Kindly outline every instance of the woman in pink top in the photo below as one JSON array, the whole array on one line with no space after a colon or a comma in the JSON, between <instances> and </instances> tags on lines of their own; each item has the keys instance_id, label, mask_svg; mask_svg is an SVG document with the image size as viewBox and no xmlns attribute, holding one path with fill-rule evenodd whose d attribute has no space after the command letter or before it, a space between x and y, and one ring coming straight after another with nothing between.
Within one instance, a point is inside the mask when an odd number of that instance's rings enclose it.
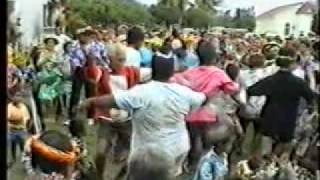
<instances>
[{"instance_id":1,"label":"woman in pink top","mask_svg":"<svg viewBox=\"0 0 320 180\"><path fill-rule=\"evenodd\" d=\"M216 63L217 56L212 45L209 42L203 41L198 44L197 53L200 60L200 67L177 74L171 79L171 81L188 87L197 92L202 92L208 97L209 101L201 108L188 115L186 119L189 125L189 128L192 146L190 151L189 164L192 169L196 165L203 151L211 147L214 143L219 142L231 134L227 131L234 129L232 120L229 119L226 105L230 103L225 95L235 95L239 90L239 85L230 79L228 75L222 70L214 66Z\"/></svg>"}]
</instances>

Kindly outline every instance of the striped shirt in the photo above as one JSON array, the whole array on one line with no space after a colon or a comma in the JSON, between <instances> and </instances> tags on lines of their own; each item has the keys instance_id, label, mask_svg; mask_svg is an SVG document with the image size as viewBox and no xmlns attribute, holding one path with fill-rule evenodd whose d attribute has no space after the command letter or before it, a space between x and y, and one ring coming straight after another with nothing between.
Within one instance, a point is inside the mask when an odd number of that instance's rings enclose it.
<instances>
[{"instance_id":1,"label":"striped shirt","mask_svg":"<svg viewBox=\"0 0 320 180\"><path fill-rule=\"evenodd\" d=\"M106 50L103 44L94 42L90 44L86 45L86 47L81 48L79 42L77 42L71 54L70 60L71 62L71 66L73 71L78 67L82 67L85 65L86 61L86 55L91 54L93 54L97 59L97 64L102 65L107 65L106 58L107 55Z\"/></svg>"}]
</instances>

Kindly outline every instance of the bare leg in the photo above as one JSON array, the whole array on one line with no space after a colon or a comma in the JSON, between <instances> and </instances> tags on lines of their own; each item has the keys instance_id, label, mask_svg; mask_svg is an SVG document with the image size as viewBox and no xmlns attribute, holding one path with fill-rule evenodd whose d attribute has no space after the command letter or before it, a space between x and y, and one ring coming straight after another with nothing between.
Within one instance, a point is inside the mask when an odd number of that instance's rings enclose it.
<instances>
[{"instance_id":1,"label":"bare leg","mask_svg":"<svg viewBox=\"0 0 320 180\"><path fill-rule=\"evenodd\" d=\"M112 166L113 171L112 175L109 176L108 180L125 180L127 177L127 170L128 166L127 165L130 147L131 128L131 124L129 123L122 123L118 125L115 125L114 129L116 136L116 138L112 149L113 149L112 154L113 160L111 165L109 166Z\"/></svg>"},{"instance_id":2,"label":"bare leg","mask_svg":"<svg viewBox=\"0 0 320 180\"><path fill-rule=\"evenodd\" d=\"M189 131L191 144L191 148L188 155L188 166L189 166L187 171L195 171L198 163L200 159L203 150L203 146L202 137L200 131L198 128L199 127L194 127L194 126L190 124L188 125Z\"/></svg>"},{"instance_id":3,"label":"bare leg","mask_svg":"<svg viewBox=\"0 0 320 180\"><path fill-rule=\"evenodd\" d=\"M108 159L107 159L111 149L112 145L112 139L113 137L111 129L110 128L109 129L107 124L104 124L100 123L98 129L98 134L97 147L96 151L97 151L95 160L97 171L97 175L99 180L103 180L104 179L103 177L106 164L106 160L110 160Z\"/></svg>"}]
</instances>

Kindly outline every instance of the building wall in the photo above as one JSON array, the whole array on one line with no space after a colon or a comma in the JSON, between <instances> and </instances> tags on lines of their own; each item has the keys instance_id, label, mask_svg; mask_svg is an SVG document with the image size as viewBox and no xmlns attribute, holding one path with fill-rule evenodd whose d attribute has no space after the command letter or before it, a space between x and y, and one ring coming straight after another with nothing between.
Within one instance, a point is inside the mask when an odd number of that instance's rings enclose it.
<instances>
[{"instance_id":1,"label":"building wall","mask_svg":"<svg viewBox=\"0 0 320 180\"><path fill-rule=\"evenodd\" d=\"M14 15L16 18L19 17L21 18L21 26L20 30L23 34L21 40L22 45L27 47L31 45L33 41L37 41L40 37L41 33L43 29L43 5L47 3L50 0L15 0L15 6Z\"/></svg>"},{"instance_id":2,"label":"building wall","mask_svg":"<svg viewBox=\"0 0 320 180\"><path fill-rule=\"evenodd\" d=\"M256 33L271 33L279 35L283 37L285 37L285 27L286 23L290 23L290 34L292 34L298 37L301 31L305 34L309 33L310 31L311 24L312 20L312 15L300 14L296 14L297 10L302 6L300 5L296 5L298 6L292 6L270 14L269 16L258 17L257 20Z\"/></svg>"}]
</instances>

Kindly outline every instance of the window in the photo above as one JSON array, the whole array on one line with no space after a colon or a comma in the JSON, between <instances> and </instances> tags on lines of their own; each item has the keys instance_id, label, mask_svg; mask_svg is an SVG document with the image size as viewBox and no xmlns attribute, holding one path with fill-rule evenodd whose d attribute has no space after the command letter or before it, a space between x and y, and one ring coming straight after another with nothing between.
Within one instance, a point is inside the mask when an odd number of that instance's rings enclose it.
<instances>
[{"instance_id":1,"label":"window","mask_svg":"<svg viewBox=\"0 0 320 180\"><path fill-rule=\"evenodd\" d=\"M286 36L290 34L290 30L291 26L290 28L290 23L286 23L285 26L285 34Z\"/></svg>"}]
</instances>

